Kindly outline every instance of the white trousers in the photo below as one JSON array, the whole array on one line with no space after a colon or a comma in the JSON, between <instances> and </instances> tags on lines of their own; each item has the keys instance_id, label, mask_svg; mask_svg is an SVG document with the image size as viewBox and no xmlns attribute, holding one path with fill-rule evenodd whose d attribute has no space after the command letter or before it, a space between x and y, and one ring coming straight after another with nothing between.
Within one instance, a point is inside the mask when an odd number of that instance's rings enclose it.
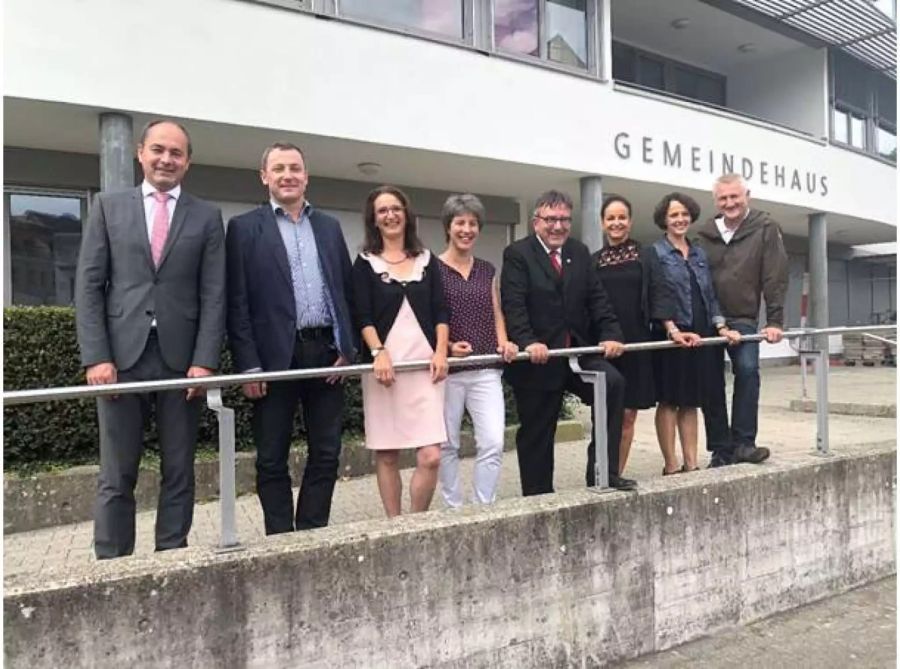
<instances>
[{"instance_id":1,"label":"white trousers","mask_svg":"<svg viewBox=\"0 0 900 669\"><path fill-rule=\"evenodd\" d=\"M501 467L505 422L505 411L500 369L482 369L449 374L445 386L445 419L448 441L442 445L439 475L442 494L448 506L455 508L463 505L463 494L460 482L459 469L460 430L464 413L467 409L473 423L476 448L473 483L473 503L490 504L495 500Z\"/></svg>"}]
</instances>

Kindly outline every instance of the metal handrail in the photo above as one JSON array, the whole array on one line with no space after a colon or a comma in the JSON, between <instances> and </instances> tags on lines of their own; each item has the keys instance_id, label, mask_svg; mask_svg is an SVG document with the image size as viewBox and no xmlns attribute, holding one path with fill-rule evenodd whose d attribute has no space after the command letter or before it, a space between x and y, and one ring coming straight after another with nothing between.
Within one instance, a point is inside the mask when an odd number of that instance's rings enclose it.
<instances>
[{"instance_id":1,"label":"metal handrail","mask_svg":"<svg viewBox=\"0 0 900 669\"><path fill-rule=\"evenodd\" d=\"M346 377L372 372L373 364L345 366L164 380L3 392L4 406L135 393L203 387L206 391L207 406L217 414L219 437L220 538L219 549L225 551L240 550L236 525L236 464L234 410L223 405L221 388L251 382L297 380L335 376ZM568 357L571 370L593 386L593 405L595 476L595 489L602 492L608 489L608 461L606 447L606 393L604 373L580 369L578 355L603 353L603 345L585 347L555 349L548 352L550 357ZM827 392L828 346L822 345L817 356L818 374L816 451L824 456L828 454ZM896 330L896 325L861 326L789 330L784 333L784 338L817 337L821 335ZM465 367L503 362L502 355L491 354L449 359L450 367ZM667 341L652 341L624 345L625 352L649 351L676 348L677 344ZM399 372L429 369L431 360L397 362L393 368ZM708 346L728 344L726 337L701 338L695 345ZM742 336L744 342L762 341L765 337L760 334ZM528 360L529 354L521 351L515 358L515 362Z\"/></svg>"},{"instance_id":2,"label":"metal handrail","mask_svg":"<svg viewBox=\"0 0 900 669\"><path fill-rule=\"evenodd\" d=\"M194 378L182 378L153 381L130 382L98 385L85 385L27 390L4 391L2 396L4 406L63 400L82 399L103 396L194 388L220 388L254 382L299 380L335 376L344 377L357 376L373 371L373 364L356 364L346 366L222 375ZM784 332L784 338L811 337L821 335L896 330L897 325L874 325L870 326L851 326L810 329L791 329ZM448 358L449 367L467 367L504 362L500 354L488 354L457 358ZM679 347L674 343L667 340L624 344L625 352L651 351ZM580 347L555 349L549 352L550 357L562 357L603 353L603 346ZM416 371L428 369L431 364L429 360L398 362L393 365L395 371ZM728 344L726 337L708 337L700 340L696 345L705 346ZM743 335L742 341L763 341L764 335ZM516 356L515 361L527 361L530 355L523 351Z\"/></svg>"}]
</instances>

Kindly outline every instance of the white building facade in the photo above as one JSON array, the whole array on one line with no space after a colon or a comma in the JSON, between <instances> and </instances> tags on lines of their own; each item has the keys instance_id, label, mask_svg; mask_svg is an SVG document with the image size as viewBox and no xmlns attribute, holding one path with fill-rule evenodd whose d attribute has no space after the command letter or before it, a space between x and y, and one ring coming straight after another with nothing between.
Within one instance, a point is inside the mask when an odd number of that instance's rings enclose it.
<instances>
[{"instance_id":1,"label":"white building facade","mask_svg":"<svg viewBox=\"0 0 900 669\"><path fill-rule=\"evenodd\" d=\"M152 3L114 0L59 0L52 4L8 0L5 9L4 81L4 304L70 304L80 229L94 191L131 186L138 177L130 156L140 128L149 118L170 117L184 123L193 135L194 157L185 187L221 206L227 219L266 199L256 172L262 149L276 139L303 146L311 175L309 199L340 218L351 247L362 242L361 208L366 193L372 186L390 182L408 191L420 216L420 236L435 250L445 243L437 216L447 193L469 191L483 196L490 218L481 240L482 255L499 264L503 246L528 232L529 209L539 192L554 187L574 195L580 215L576 232L594 249L603 243L596 218L603 193L620 193L633 201L636 238L651 242L659 233L650 220L655 202L672 189L689 193L712 215L711 183L724 171L744 173L756 207L769 211L783 227L792 262L787 325L799 325L802 277L812 266L812 285L828 287L817 300L813 322L841 325L889 319L895 307L896 256L857 248L896 241L896 1L889 0L158 0Z\"/></svg>"}]
</instances>

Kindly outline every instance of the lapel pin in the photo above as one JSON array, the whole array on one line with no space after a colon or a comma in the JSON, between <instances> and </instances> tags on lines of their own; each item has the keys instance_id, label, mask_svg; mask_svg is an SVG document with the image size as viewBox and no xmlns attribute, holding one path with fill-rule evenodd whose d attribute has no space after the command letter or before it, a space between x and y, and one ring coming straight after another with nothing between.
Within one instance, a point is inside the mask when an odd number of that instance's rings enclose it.
<instances>
[{"instance_id":1,"label":"lapel pin","mask_svg":"<svg viewBox=\"0 0 900 669\"><path fill-rule=\"evenodd\" d=\"M566 264L571 264L571 258L567 258L566 260Z\"/></svg>"}]
</instances>

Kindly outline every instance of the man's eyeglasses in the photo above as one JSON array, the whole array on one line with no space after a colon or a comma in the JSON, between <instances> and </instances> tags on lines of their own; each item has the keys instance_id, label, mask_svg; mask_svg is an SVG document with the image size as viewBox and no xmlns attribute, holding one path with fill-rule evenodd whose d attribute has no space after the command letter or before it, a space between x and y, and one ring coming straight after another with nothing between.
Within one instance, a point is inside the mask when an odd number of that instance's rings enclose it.
<instances>
[{"instance_id":1,"label":"man's eyeglasses","mask_svg":"<svg viewBox=\"0 0 900 669\"><path fill-rule=\"evenodd\" d=\"M547 223L551 226L558 224L567 225L571 224L572 220L572 216L565 217L547 216L535 215L535 217Z\"/></svg>"},{"instance_id":2,"label":"man's eyeglasses","mask_svg":"<svg viewBox=\"0 0 900 669\"><path fill-rule=\"evenodd\" d=\"M375 210L376 216L382 217L387 216L389 213L396 214L394 215L404 212L404 207L395 205L393 206L381 207Z\"/></svg>"}]
</instances>

